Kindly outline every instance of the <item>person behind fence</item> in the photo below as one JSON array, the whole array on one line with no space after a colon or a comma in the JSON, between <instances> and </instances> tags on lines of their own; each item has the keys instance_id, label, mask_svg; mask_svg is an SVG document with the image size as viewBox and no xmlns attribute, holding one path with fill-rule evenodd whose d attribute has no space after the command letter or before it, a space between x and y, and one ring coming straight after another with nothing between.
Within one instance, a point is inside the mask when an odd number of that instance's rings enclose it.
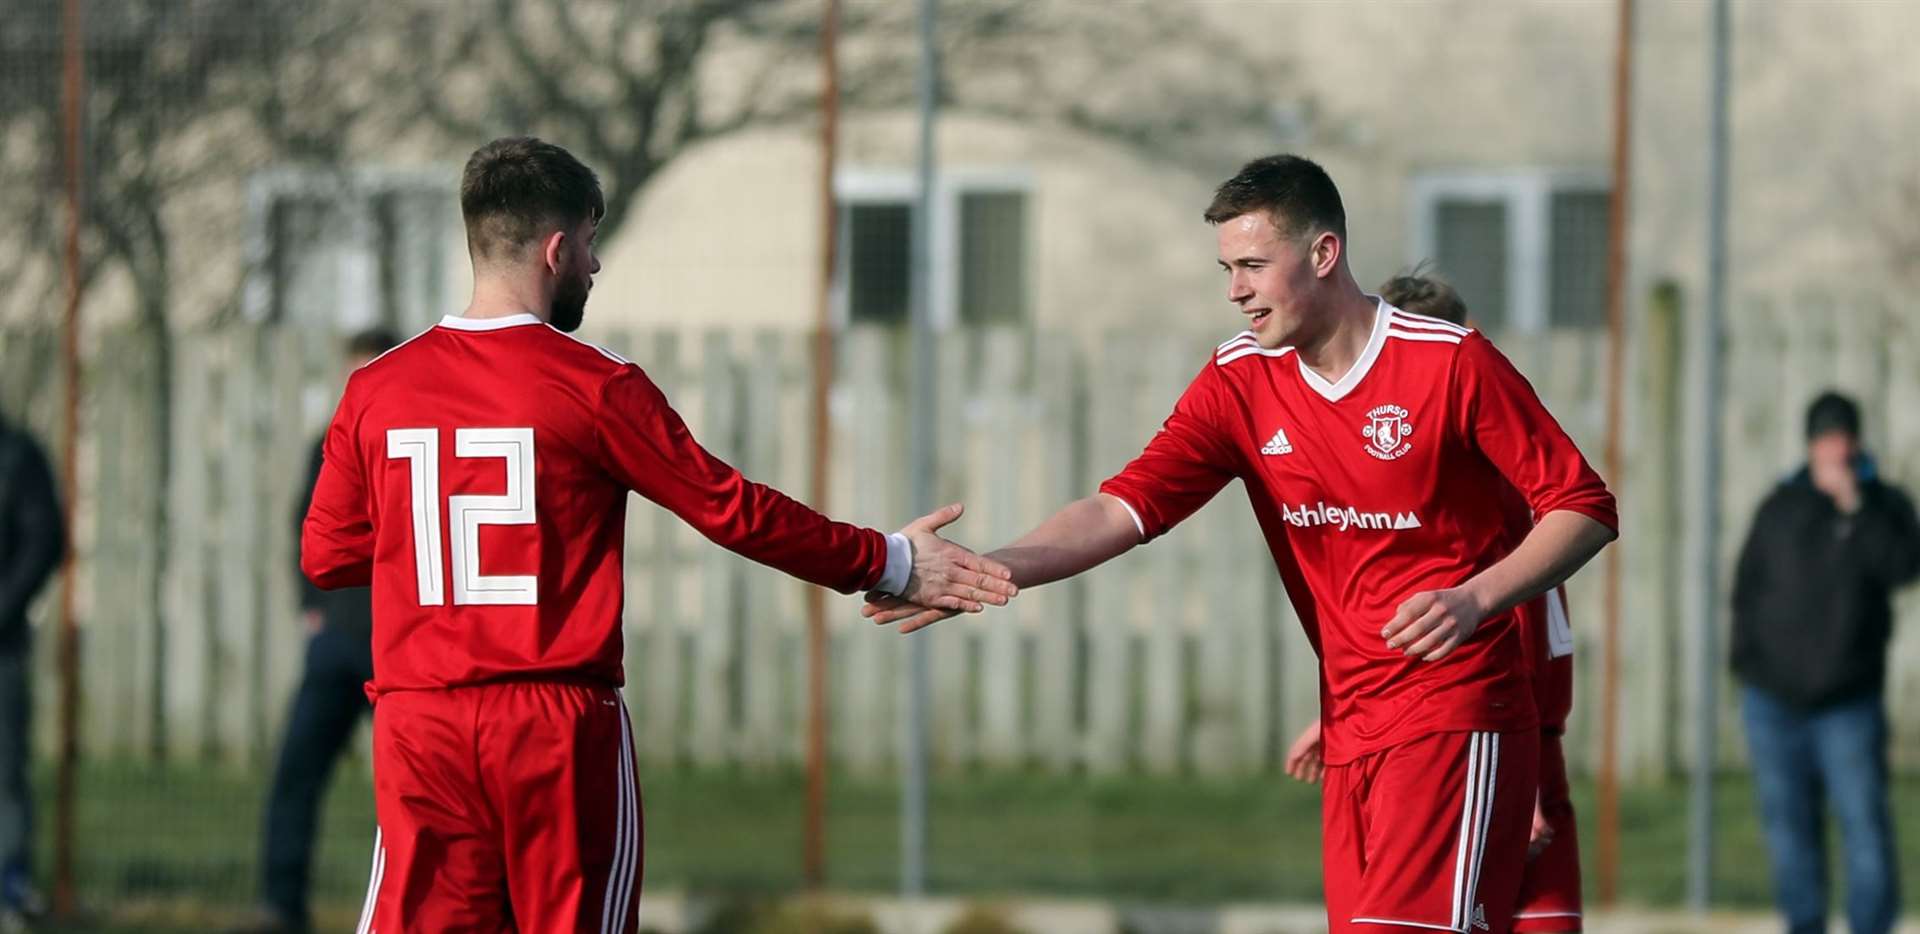
<instances>
[{"instance_id":1,"label":"person behind fence","mask_svg":"<svg viewBox=\"0 0 1920 934\"><path fill-rule=\"evenodd\" d=\"M32 437L0 420L0 931L20 929L25 919L43 912L45 905L32 880L31 816L32 808L28 778L31 669L30 652L31 633L27 621L28 604L54 574L64 554L65 536L59 500L46 456Z\"/></svg>"},{"instance_id":2,"label":"person behind fence","mask_svg":"<svg viewBox=\"0 0 1920 934\"><path fill-rule=\"evenodd\" d=\"M291 705L263 822L263 904L258 916L236 930L250 932L305 931L308 927L312 856L322 797L335 764L361 719L371 710L364 687L372 677L370 590L361 586L323 592L293 568L300 590L300 617L307 636L303 673ZM376 329L353 335L345 345L347 374L394 347L398 339L388 330ZM297 535L321 467L322 443L316 438L310 454L304 487L293 519Z\"/></svg>"},{"instance_id":3,"label":"person behind fence","mask_svg":"<svg viewBox=\"0 0 1920 934\"><path fill-rule=\"evenodd\" d=\"M1886 656L1892 621L1890 593L1920 576L1920 524L1907 494L1878 477L1874 462L1861 447L1859 407L1844 395L1828 392L1814 400L1806 415L1807 463L1780 484L1761 502L1737 566L1733 592L1732 668L1742 683L1742 704L1759 808L1770 853L1777 903L1793 933L1825 931L1828 902L1825 810L1831 807L1840 829L1849 925L1854 934L1891 931L1900 909L1894 830L1888 804L1887 719L1884 704Z\"/></svg>"}]
</instances>

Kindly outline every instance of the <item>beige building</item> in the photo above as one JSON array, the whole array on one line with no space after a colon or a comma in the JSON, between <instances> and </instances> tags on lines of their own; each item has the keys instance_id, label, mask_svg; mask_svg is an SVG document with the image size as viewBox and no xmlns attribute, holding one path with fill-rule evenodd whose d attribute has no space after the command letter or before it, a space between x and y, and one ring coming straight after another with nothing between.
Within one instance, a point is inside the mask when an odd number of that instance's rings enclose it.
<instances>
[{"instance_id":1,"label":"beige building","mask_svg":"<svg viewBox=\"0 0 1920 934\"><path fill-rule=\"evenodd\" d=\"M1605 2L1496 3L1444 0L1426 3L1197 3L1196 7L1290 64L1314 100L1309 107L1277 100L1273 149L1303 152L1327 165L1346 197L1357 274L1367 283L1426 258L1459 282L1483 319L1518 329L1599 324L1609 179L1614 4ZM1212 237L1197 216L1216 177L1151 163L1102 142L952 116L940 124L936 308L943 322L1000 316L1058 329L1135 325L1230 330L1237 326L1214 274ZM1902 221L1885 194L1915 176L1911 154L1920 151L1920 69L1907 67L1902 49L1920 30L1920 7L1898 3L1735 4L1731 273L1735 294L1894 290L1901 280L1879 228ZM622 239L607 246L593 322L794 329L810 326L815 285L817 149L798 132L749 134L690 153L655 181ZM1636 299L1656 280L1676 279L1695 297L1704 284L1708 4L1644 3L1634 37L1632 271ZM838 314L875 314L880 297L905 293L904 246L889 236L905 229L913 160L911 119L905 116L851 120L840 171L846 270Z\"/></svg>"}]
</instances>

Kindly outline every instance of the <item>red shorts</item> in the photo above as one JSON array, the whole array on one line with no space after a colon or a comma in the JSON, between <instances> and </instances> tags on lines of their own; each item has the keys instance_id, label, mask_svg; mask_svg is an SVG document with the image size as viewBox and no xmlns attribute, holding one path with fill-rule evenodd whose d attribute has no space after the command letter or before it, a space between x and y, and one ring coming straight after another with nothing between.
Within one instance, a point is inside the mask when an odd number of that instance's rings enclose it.
<instances>
[{"instance_id":1,"label":"red shorts","mask_svg":"<svg viewBox=\"0 0 1920 934\"><path fill-rule=\"evenodd\" d=\"M1539 762L1539 730L1508 733L1439 733L1411 741L1326 769L1323 790L1323 861L1330 932L1380 933L1385 926L1495 934L1509 932L1524 870Z\"/></svg>"},{"instance_id":2,"label":"red shorts","mask_svg":"<svg viewBox=\"0 0 1920 934\"><path fill-rule=\"evenodd\" d=\"M373 744L377 829L373 868L359 934L417 932L631 932L637 928L637 892L641 871L641 822L629 720L618 690L550 682L524 682L381 694L374 708Z\"/></svg>"},{"instance_id":3,"label":"red shorts","mask_svg":"<svg viewBox=\"0 0 1920 934\"><path fill-rule=\"evenodd\" d=\"M1582 930L1581 882L1575 820L1560 737L1556 735L1542 735L1539 793L1542 812L1555 832L1552 841L1526 868L1513 930L1527 934L1545 934L1549 932L1577 932Z\"/></svg>"}]
</instances>

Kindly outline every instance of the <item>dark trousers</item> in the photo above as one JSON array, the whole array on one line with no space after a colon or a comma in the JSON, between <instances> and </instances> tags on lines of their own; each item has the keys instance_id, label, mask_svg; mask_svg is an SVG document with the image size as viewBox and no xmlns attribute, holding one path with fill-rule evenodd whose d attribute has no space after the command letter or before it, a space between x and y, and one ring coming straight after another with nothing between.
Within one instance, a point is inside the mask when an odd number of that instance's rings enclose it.
<instances>
[{"instance_id":1,"label":"dark trousers","mask_svg":"<svg viewBox=\"0 0 1920 934\"><path fill-rule=\"evenodd\" d=\"M360 719L371 710L363 688L372 673L370 639L364 631L329 625L309 640L303 676L291 708L266 813L264 855L266 903L282 918L304 926L308 921L308 900L313 845L321 801L332 769Z\"/></svg>"},{"instance_id":2,"label":"dark trousers","mask_svg":"<svg viewBox=\"0 0 1920 934\"><path fill-rule=\"evenodd\" d=\"M1846 912L1852 934L1883 934L1894 927L1900 906L1893 826L1888 804L1887 721L1879 695L1809 710L1792 707L1755 687L1743 690L1743 712L1752 761L1756 794L1769 850L1777 900L1791 934L1812 934L1827 930L1828 893L1825 812L1830 807L1840 830L1847 894Z\"/></svg>"},{"instance_id":3,"label":"dark trousers","mask_svg":"<svg viewBox=\"0 0 1920 934\"><path fill-rule=\"evenodd\" d=\"M12 899L12 887L25 883L30 874L32 817L33 811L28 778L31 693L31 661L28 651L0 651L0 888L0 899Z\"/></svg>"}]
</instances>

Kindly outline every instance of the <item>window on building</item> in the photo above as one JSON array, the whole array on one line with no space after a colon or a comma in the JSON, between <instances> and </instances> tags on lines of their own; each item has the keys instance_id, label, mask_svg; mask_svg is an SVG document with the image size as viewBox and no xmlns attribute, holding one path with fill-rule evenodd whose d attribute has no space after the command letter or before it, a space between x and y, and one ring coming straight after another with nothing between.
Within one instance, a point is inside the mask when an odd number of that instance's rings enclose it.
<instances>
[{"instance_id":1,"label":"window on building","mask_svg":"<svg viewBox=\"0 0 1920 934\"><path fill-rule=\"evenodd\" d=\"M978 191L960 193L959 321L971 325L1020 323L1027 320L1026 245L1025 241L1026 197L1021 191Z\"/></svg>"},{"instance_id":2,"label":"window on building","mask_svg":"<svg viewBox=\"0 0 1920 934\"><path fill-rule=\"evenodd\" d=\"M430 176L370 171L343 174L276 170L255 177L251 195L249 252L252 262L245 305L249 316L349 332L379 325L406 333L421 330L451 310L446 256L462 235L453 191L445 180Z\"/></svg>"},{"instance_id":3,"label":"window on building","mask_svg":"<svg viewBox=\"0 0 1920 934\"><path fill-rule=\"evenodd\" d=\"M1027 190L1019 179L961 173L942 177L935 195L932 231L932 311L935 327L1021 324L1030 320ZM911 174L856 170L842 174L839 184L839 314L847 323L903 325L910 321L914 184Z\"/></svg>"},{"instance_id":4,"label":"window on building","mask_svg":"<svg viewBox=\"0 0 1920 934\"><path fill-rule=\"evenodd\" d=\"M1607 315L1605 294L1609 206L1609 195L1606 191L1571 190L1552 193L1549 205L1550 250L1548 292L1550 322L1555 326L1605 328Z\"/></svg>"},{"instance_id":5,"label":"window on building","mask_svg":"<svg viewBox=\"0 0 1920 934\"><path fill-rule=\"evenodd\" d=\"M1510 319L1507 280L1509 270L1507 208L1503 202L1460 199L1445 199L1435 206L1435 253L1432 258L1438 272L1452 284L1473 311L1476 325L1495 331L1503 329Z\"/></svg>"},{"instance_id":6,"label":"window on building","mask_svg":"<svg viewBox=\"0 0 1920 934\"><path fill-rule=\"evenodd\" d=\"M911 268L912 206L910 202L864 201L842 205L841 218L848 319L854 323L899 323L909 320L911 296Z\"/></svg>"},{"instance_id":7,"label":"window on building","mask_svg":"<svg viewBox=\"0 0 1920 934\"><path fill-rule=\"evenodd\" d=\"M1536 331L1548 328L1591 328L1604 326L1606 244L1609 201L1605 180L1590 176L1532 170L1508 172L1435 174L1416 177L1412 186L1414 225L1409 264L1427 261L1462 294L1475 324L1491 331Z\"/></svg>"}]
</instances>

